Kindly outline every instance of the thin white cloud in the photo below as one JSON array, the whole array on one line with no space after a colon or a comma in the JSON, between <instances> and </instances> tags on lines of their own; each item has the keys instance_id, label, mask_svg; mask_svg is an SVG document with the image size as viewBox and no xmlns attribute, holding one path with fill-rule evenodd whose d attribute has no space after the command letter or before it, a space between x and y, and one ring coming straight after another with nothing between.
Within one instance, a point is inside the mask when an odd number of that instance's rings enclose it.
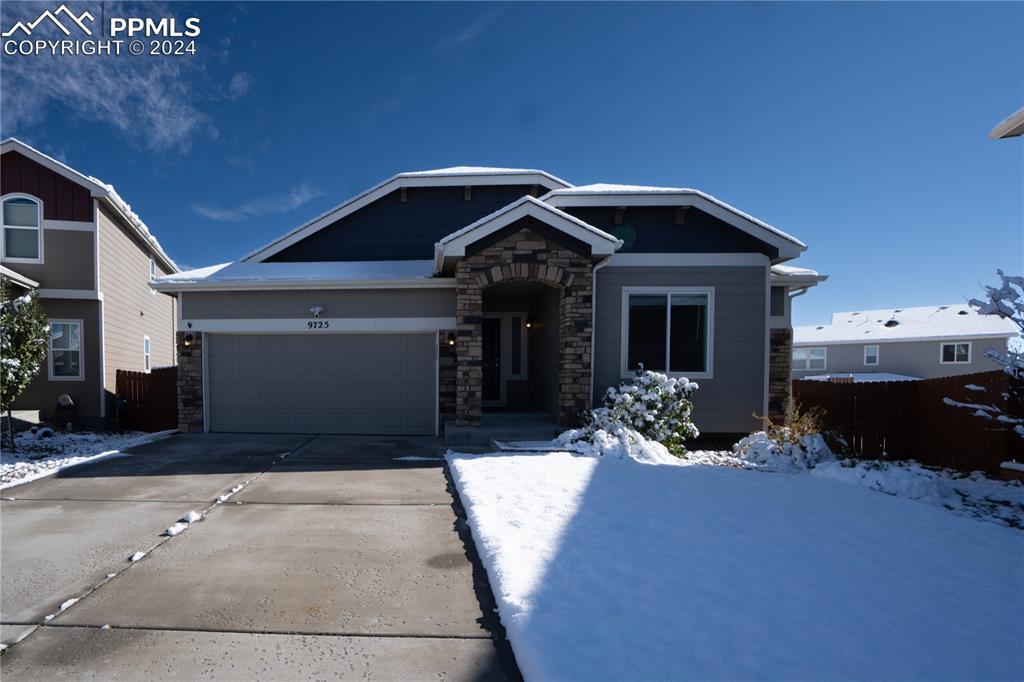
<instances>
[{"instance_id":1,"label":"thin white cloud","mask_svg":"<svg viewBox=\"0 0 1024 682\"><path fill-rule=\"evenodd\" d=\"M114 127L135 145L156 151L175 150L186 151L199 139L217 139L217 130L211 119L200 107L200 98L193 85L202 75L202 61L193 56L107 55L44 55L3 56L3 86L0 90L0 122L6 134L27 134L46 126L48 112L57 108L73 120L102 123ZM76 12L87 9L96 17L129 14L136 10L111 2L102 13L98 3L75 3ZM5 25L20 16L38 12L38 4L5 2L3 16ZM171 4L148 3L143 6L146 16L158 17L179 15ZM61 38L42 29L33 38Z\"/></svg>"},{"instance_id":2,"label":"thin white cloud","mask_svg":"<svg viewBox=\"0 0 1024 682\"><path fill-rule=\"evenodd\" d=\"M502 12L502 8L498 7L494 7L476 17L460 31L447 37L439 42L436 47L441 49L472 42L481 36L494 22Z\"/></svg>"},{"instance_id":3,"label":"thin white cloud","mask_svg":"<svg viewBox=\"0 0 1024 682\"><path fill-rule=\"evenodd\" d=\"M303 184L294 187L287 193L255 200L230 208L193 205L194 212L211 220L222 222L238 222L261 216L288 212L300 207L323 194L320 190Z\"/></svg>"},{"instance_id":4,"label":"thin white cloud","mask_svg":"<svg viewBox=\"0 0 1024 682\"><path fill-rule=\"evenodd\" d=\"M240 72L233 75L229 83L228 98L232 100L237 100L245 96L250 90L254 81L250 74L244 72Z\"/></svg>"}]
</instances>

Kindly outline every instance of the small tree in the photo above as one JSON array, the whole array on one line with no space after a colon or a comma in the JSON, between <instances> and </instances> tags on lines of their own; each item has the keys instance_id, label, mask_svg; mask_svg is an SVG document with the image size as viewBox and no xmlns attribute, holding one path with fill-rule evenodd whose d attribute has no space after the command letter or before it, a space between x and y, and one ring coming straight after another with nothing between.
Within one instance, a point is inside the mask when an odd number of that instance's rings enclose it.
<instances>
[{"instance_id":1,"label":"small tree","mask_svg":"<svg viewBox=\"0 0 1024 682\"><path fill-rule=\"evenodd\" d=\"M1024 439L1024 354L1019 347L1009 346L1005 353L990 347L984 353L1004 369L1009 378L1009 386L1003 401L1003 407L993 403L958 402L946 397L945 402L950 405L973 410L977 416L1002 423ZM1001 282L1000 286L985 286L985 299L972 299L967 303L983 315L993 315L1010 321L1018 328L1024 338L1024 276L1007 276L1002 270L996 270Z\"/></svg>"},{"instance_id":2,"label":"small tree","mask_svg":"<svg viewBox=\"0 0 1024 682\"><path fill-rule=\"evenodd\" d=\"M6 277L0 276L0 409L6 412L10 447L14 449L13 423L11 416L11 407L16 398L21 394L37 374L46 355L50 330L47 318L33 291L20 297L12 297L10 284Z\"/></svg>"}]
</instances>

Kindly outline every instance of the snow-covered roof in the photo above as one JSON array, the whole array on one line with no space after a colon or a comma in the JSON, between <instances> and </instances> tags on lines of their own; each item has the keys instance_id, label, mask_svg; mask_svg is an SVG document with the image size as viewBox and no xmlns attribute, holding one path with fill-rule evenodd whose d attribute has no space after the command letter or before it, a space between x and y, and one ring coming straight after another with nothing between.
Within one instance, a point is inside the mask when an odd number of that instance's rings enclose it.
<instances>
[{"instance_id":1,"label":"snow-covered roof","mask_svg":"<svg viewBox=\"0 0 1024 682\"><path fill-rule=\"evenodd\" d=\"M27 289L35 289L39 287L39 283L12 270L0 264L0 275L2 275L16 284Z\"/></svg>"},{"instance_id":2,"label":"snow-covered roof","mask_svg":"<svg viewBox=\"0 0 1024 682\"><path fill-rule=\"evenodd\" d=\"M1003 139L1020 136L1024 135L1024 106L995 126L989 134L989 139Z\"/></svg>"},{"instance_id":3,"label":"snow-covered roof","mask_svg":"<svg viewBox=\"0 0 1024 682\"><path fill-rule=\"evenodd\" d=\"M285 288L341 288L382 287L390 284L403 287L448 287L451 281L433 277L433 260L408 260L404 261L295 262L251 262L239 261L220 264L173 274L155 279L152 285L155 289L168 292L190 290Z\"/></svg>"},{"instance_id":4,"label":"snow-covered roof","mask_svg":"<svg viewBox=\"0 0 1024 682\"><path fill-rule=\"evenodd\" d=\"M503 176L528 175L543 176L564 187L571 187L571 184L545 171L538 169L507 168L476 166L455 166L446 168L400 173L401 177L452 177L475 176Z\"/></svg>"},{"instance_id":5,"label":"snow-covered roof","mask_svg":"<svg viewBox=\"0 0 1024 682\"><path fill-rule=\"evenodd\" d=\"M914 381L921 380L921 377L898 374L879 372L857 373L845 373L840 372L833 373L800 377L801 380L824 381L830 381L834 379L852 379L852 383L896 382L894 381Z\"/></svg>"},{"instance_id":6,"label":"snow-covered roof","mask_svg":"<svg viewBox=\"0 0 1024 682\"><path fill-rule=\"evenodd\" d=\"M705 201L726 211L732 215L759 227L798 246L802 249L807 246L795 237L702 191L690 188L678 187L664 187L637 185L602 183L592 184L552 190L541 199L559 205L564 197L638 197L663 199L669 201L677 197L690 197Z\"/></svg>"},{"instance_id":7,"label":"snow-covered roof","mask_svg":"<svg viewBox=\"0 0 1024 682\"><path fill-rule=\"evenodd\" d=\"M786 276L808 276L812 277L819 276L818 272L812 269L800 267L799 267L780 264L771 266L771 271L773 275Z\"/></svg>"},{"instance_id":8,"label":"snow-covered roof","mask_svg":"<svg viewBox=\"0 0 1024 682\"><path fill-rule=\"evenodd\" d=\"M0 153L15 150L68 179L85 187L96 198L107 201L108 205L119 214L164 264L174 271L179 271L177 264L169 257L143 220L132 210L130 205L116 192L114 186L92 176L88 176L23 142L11 136L0 143Z\"/></svg>"},{"instance_id":9,"label":"snow-covered roof","mask_svg":"<svg viewBox=\"0 0 1024 682\"><path fill-rule=\"evenodd\" d=\"M794 327L794 345L806 346L819 344L868 343L875 341L900 341L933 340L959 338L1008 338L1016 335L1017 329L1011 322L992 315L982 315L966 304L947 305L834 313L830 325L816 325Z\"/></svg>"}]
</instances>

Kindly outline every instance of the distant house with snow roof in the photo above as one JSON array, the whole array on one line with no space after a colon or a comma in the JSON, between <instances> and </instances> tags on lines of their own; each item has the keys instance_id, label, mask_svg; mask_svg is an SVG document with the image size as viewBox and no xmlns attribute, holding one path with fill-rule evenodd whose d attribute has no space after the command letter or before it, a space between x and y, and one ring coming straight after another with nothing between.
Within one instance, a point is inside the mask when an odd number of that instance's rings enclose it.
<instances>
[{"instance_id":1,"label":"distant house with snow roof","mask_svg":"<svg viewBox=\"0 0 1024 682\"><path fill-rule=\"evenodd\" d=\"M81 427L102 428L113 419L117 369L147 371L152 367L175 364L175 299L149 289L150 280L179 271L135 211L109 185L84 174L18 140L10 138L0 143L0 201L2 205L2 238L0 242L0 274L19 289L35 289L52 328L46 361L35 379L13 405L15 411L54 416L59 396L69 394L75 407L61 411L61 422L70 421Z\"/></svg>"},{"instance_id":2,"label":"distant house with snow roof","mask_svg":"<svg viewBox=\"0 0 1024 682\"><path fill-rule=\"evenodd\" d=\"M993 348L1005 353L1009 340L1017 335L1015 326L1007 320L979 314L967 304L946 305L834 313L830 324L794 327L792 373L793 379L846 374L866 375L872 373L924 378L960 375L995 370L999 366L986 356L986 349Z\"/></svg>"}]
</instances>

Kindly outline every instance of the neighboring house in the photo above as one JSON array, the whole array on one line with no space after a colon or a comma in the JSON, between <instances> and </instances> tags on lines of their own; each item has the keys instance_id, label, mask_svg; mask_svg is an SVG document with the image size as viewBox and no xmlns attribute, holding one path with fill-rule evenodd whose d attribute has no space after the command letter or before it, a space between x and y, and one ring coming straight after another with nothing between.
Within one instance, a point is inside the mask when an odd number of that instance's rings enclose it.
<instances>
[{"instance_id":1,"label":"neighboring house","mask_svg":"<svg viewBox=\"0 0 1024 682\"><path fill-rule=\"evenodd\" d=\"M40 410L43 417L53 416L60 396L67 393L75 403L73 411L62 411L61 418L89 428L103 428L113 416L116 369L145 370L155 366L174 364L175 299L155 293L148 285L150 279L179 271L140 219L109 185L79 172L17 140L8 139L0 143L0 194L3 238L0 242L0 260L4 268L33 283L52 326L46 363L37 377L13 405L16 410Z\"/></svg>"},{"instance_id":2,"label":"neighboring house","mask_svg":"<svg viewBox=\"0 0 1024 682\"><path fill-rule=\"evenodd\" d=\"M696 420L704 432L744 433L759 424L751 414L782 410L789 390L790 297L825 279L810 270L773 266L797 257L807 248L799 240L710 196L691 189L606 185L577 187L540 170L460 167L396 175L237 261L160 278L153 287L179 296L179 415L181 430L435 434L451 419L461 426L479 426L485 408L540 409L570 426L611 387L631 378L639 366L697 379Z\"/></svg>"},{"instance_id":3,"label":"neighboring house","mask_svg":"<svg viewBox=\"0 0 1024 682\"><path fill-rule=\"evenodd\" d=\"M839 313L833 314L831 325L803 326L794 329L793 379L826 374L855 374L880 373L922 378L950 376L995 370L1000 367L984 354L989 347L1005 353L1009 339L1018 335L1013 323L994 316L981 315L967 304L949 305Z\"/></svg>"},{"instance_id":4,"label":"neighboring house","mask_svg":"<svg viewBox=\"0 0 1024 682\"><path fill-rule=\"evenodd\" d=\"M989 139L1005 139L1024 135L1024 106L1013 114L999 123L989 134Z\"/></svg>"}]
</instances>

